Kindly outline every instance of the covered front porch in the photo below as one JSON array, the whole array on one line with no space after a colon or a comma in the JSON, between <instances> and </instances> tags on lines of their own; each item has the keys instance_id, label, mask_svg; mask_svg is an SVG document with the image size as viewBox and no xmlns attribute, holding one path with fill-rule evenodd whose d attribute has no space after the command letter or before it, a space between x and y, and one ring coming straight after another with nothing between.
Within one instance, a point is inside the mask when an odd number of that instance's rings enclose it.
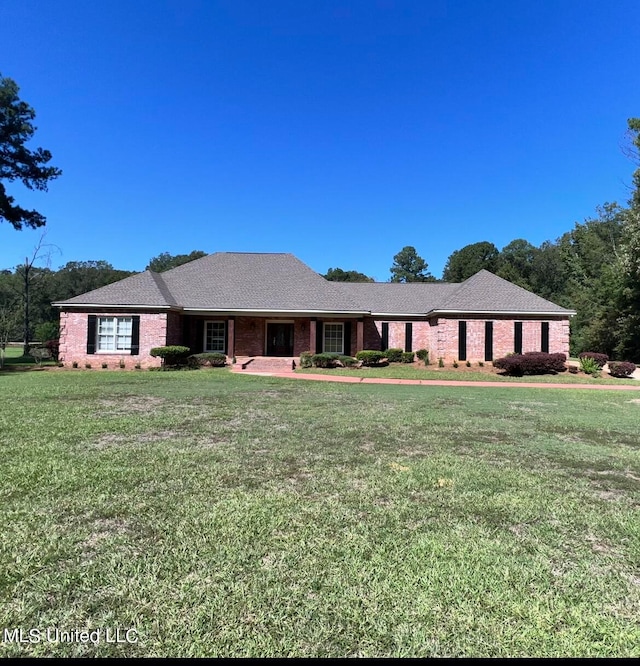
<instances>
[{"instance_id":1,"label":"covered front porch","mask_svg":"<svg viewBox=\"0 0 640 666\"><path fill-rule=\"evenodd\" d=\"M329 352L351 355L364 348L364 322L363 318L330 316L323 317L309 316L265 316L225 315L200 313L196 314L180 314L180 320L169 326L167 344L182 344L189 347L192 353L207 352L223 352L229 357L267 357L298 358L302 352L308 351L312 353Z\"/></svg>"}]
</instances>

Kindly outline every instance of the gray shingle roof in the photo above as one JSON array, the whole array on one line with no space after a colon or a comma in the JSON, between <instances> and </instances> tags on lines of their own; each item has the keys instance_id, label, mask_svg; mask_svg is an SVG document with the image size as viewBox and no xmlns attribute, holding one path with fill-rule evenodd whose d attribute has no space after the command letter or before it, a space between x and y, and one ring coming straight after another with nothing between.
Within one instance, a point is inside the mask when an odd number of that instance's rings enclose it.
<instances>
[{"instance_id":1,"label":"gray shingle roof","mask_svg":"<svg viewBox=\"0 0 640 666\"><path fill-rule=\"evenodd\" d=\"M291 254L285 253L230 253L220 252L206 256L160 274L147 271L56 304L62 307L83 305L173 307L197 310L359 313L398 315L409 314L426 314L433 311L469 312L539 313L566 315L573 313L484 270L462 283L344 283L327 281Z\"/></svg>"},{"instance_id":2,"label":"gray shingle roof","mask_svg":"<svg viewBox=\"0 0 640 666\"><path fill-rule=\"evenodd\" d=\"M143 305L157 307L168 307L177 305L159 274L148 271L128 277L108 285L57 303L73 305L89 304L94 305Z\"/></svg>"},{"instance_id":3,"label":"gray shingle roof","mask_svg":"<svg viewBox=\"0 0 640 666\"><path fill-rule=\"evenodd\" d=\"M336 283L371 312L377 314L424 314L436 308L444 302L448 296L461 285L450 283Z\"/></svg>"},{"instance_id":4,"label":"gray shingle roof","mask_svg":"<svg viewBox=\"0 0 640 666\"><path fill-rule=\"evenodd\" d=\"M573 312L544 299L529 291L497 276L487 270L482 270L458 285L456 290L435 309L462 312L549 313L567 315Z\"/></svg>"},{"instance_id":5,"label":"gray shingle roof","mask_svg":"<svg viewBox=\"0 0 640 666\"><path fill-rule=\"evenodd\" d=\"M209 255L163 273L164 280L171 293L183 307L198 309L287 311L291 310L341 312L362 311L361 307L335 284L327 281L294 256L287 253L226 253L221 252Z\"/></svg>"}]
</instances>

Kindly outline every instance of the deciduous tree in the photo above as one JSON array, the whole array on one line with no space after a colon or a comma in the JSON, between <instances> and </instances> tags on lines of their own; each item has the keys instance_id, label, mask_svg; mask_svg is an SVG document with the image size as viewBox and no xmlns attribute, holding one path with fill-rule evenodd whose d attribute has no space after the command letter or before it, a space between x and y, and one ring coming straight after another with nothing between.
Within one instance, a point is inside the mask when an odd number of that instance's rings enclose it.
<instances>
[{"instance_id":1,"label":"deciduous tree","mask_svg":"<svg viewBox=\"0 0 640 666\"><path fill-rule=\"evenodd\" d=\"M346 271L340 268L329 268L327 272L323 277L328 281L351 282L373 282L374 279L360 272L353 270Z\"/></svg>"},{"instance_id":2,"label":"deciduous tree","mask_svg":"<svg viewBox=\"0 0 640 666\"><path fill-rule=\"evenodd\" d=\"M207 255L207 252L196 250L188 254L171 255L170 253L165 252L151 259L145 270L149 270L155 272L163 272Z\"/></svg>"},{"instance_id":3,"label":"deciduous tree","mask_svg":"<svg viewBox=\"0 0 640 666\"><path fill-rule=\"evenodd\" d=\"M498 264L499 250L493 243L486 241L476 243L467 245L461 249L453 252L448 259L445 265L443 273L443 280L447 282L462 282L482 269L484 269L494 272Z\"/></svg>"}]
</instances>

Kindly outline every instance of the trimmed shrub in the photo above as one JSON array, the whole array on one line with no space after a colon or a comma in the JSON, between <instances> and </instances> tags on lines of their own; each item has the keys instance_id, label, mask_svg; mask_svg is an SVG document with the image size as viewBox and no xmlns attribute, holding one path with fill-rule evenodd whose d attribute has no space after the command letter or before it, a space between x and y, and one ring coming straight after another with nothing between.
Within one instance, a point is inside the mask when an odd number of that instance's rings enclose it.
<instances>
[{"instance_id":1,"label":"trimmed shrub","mask_svg":"<svg viewBox=\"0 0 640 666\"><path fill-rule=\"evenodd\" d=\"M571 374L578 374L578 370L580 370L575 366L570 366L569 365L568 370Z\"/></svg>"},{"instance_id":2,"label":"trimmed shrub","mask_svg":"<svg viewBox=\"0 0 640 666\"><path fill-rule=\"evenodd\" d=\"M619 378L626 378L630 377L632 373L636 370L636 366L633 362L617 361L610 361L609 364L609 372L611 376Z\"/></svg>"},{"instance_id":3,"label":"trimmed shrub","mask_svg":"<svg viewBox=\"0 0 640 666\"><path fill-rule=\"evenodd\" d=\"M493 363L494 367L504 370L506 375L517 376L521 376L527 374L555 374L566 370L565 362L567 355L560 353L528 352L524 354L511 354L500 359L496 359Z\"/></svg>"},{"instance_id":4,"label":"trimmed shrub","mask_svg":"<svg viewBox=\"0 0 640 666\"><path fill-rule=\"evenodd\" d=\"M471 367L471 363L468 359L466 362L466 367Z\"/></svg>"},{"instance_id":5,"label":"trimmed shrub","mask_svg":"<svg viewBox=\"0 0 640 666\"><path fill-rule=\"evenodd\" d=\"M313 360L312 362L313 354L309 351L305 351L300 354L300 368L311 368L313 365Z\"/></svg>"},{"instance_id":6,"label":"trimmed shrub","mask_svg":"<svg viewBox=\"0 0 640 666\"><path fill-rule=\"evenodd\" d=\"M150 355L154 357L160 357L162 360L162 367L171 367L181 365L185 363L190 351L189 347L175 345L152 348L150 351Z\"/></svg>"},{"instance_id":7,"label":"trimmed shrub","mask_svg":"<svg viewBox=\"0 0 640 666\"><path fill-rule=\"evenodd\" d=\"M323 353L319 353L312 356L311 359L313 366L319 368L334 368L341 354L324 352Z\"/></svg>"},{"instance_id":8,"label":"trimmed shrub","mask_svg":"<svg viewBox=\"0 0 640 666\"><path fill-rule=\"evenodd\" d=\"M384 351L384 356L388 362L401 362L402 358L403 350L399 348L390 348Z\"/></svg>"},{"instance_id":9,"label":"trimmed shrub","mask_svg":"<svg viewBox=\"0 0 640 666\"><path fill-rule=\"evenodd\" d=\"M445 366L443 357L439 357L438 362L438 367L440 368L444 368Z\"/></svg>"},{"instance_id":10,"label":"trimmed shrub","mask_svg":"<svg viewBox=\"0 0 640 666\"><path fill-rule=\"evenodd\" d=\"M385 352L373 350L363 350L356 353L356 359L362 362L362 366L373 366L380 365L382 361L386 358Z\"/></svg>"},{"instance_id":11,"label":"trimmed shrub","mask_svg":"<svg viewBox=\"0 0 640 666\"><path fill-rule=\"evenodd\" d=\"M413 352L402 352L401 357L401 362L404 363L413 363L415 359L415 353Z\"/></svg>"},{"instance_id":12,"label":"trimmed shrub","mask_svg":"<svg viewBox=\"0 0 640 666\"><path fill-rule=\"evenodd\" d=\"M416 351L416 356L419 360L423 361L425 366L429 365L429 351L426 349L420 349Z\"/></svg>"},{"instance_id":13,"label":"trimmed shrub","mask_svg":"<svg viewBox=\"0 0 640 666\"><path fill-rule=\"evenodd\" d=\"M458 368L459 366L458 362L456 361L458 360L454 360L453 362L453 366L454 368Z\"/></svg>"},{"instance_id":14,"label":"trimmed shrub","mask_svg":"<svg viewBox=\"0 0 640 666\"><path fill-rule=\"evenodd\" d=\"M186 360L189 367L196 369L208 365L211 367L226 367L227 358L226 355L220 352L205 352L188 356Z\"/></svg>"},{"instance_id":15,"label":"trimmed shrub","mask_svg":"<svg viewBox=\"0 0 640 666\"><path fill-rule=\"evenodd\" d=\"M597 363L600 370L606 364L608 360L608 356L606 354L594 352L581 352L578 356L581 362L582 367L582 359L591 359Z\"/></svg>"},{"instance_id":16,"label":"trimmed shrub","mask_svg":"<svg viewBox=\"0 0 640 666\"><path fill-rule=\"evenodd\" d=\"M77 361L73 361L72 364L72 368L78 368L78 363Z\"/></svg>"},{"instance_id":17,"label":"trimmed shrub","mask_svg":"<svg viewBox=\"0 0 640 666\"><path fill-rule=\"evenodd\" d=\"M353 367L357 365L359 361L355 358L347 355L342 355L338 357L338 361L345 367Z\"/></svg>"}]
</instances>

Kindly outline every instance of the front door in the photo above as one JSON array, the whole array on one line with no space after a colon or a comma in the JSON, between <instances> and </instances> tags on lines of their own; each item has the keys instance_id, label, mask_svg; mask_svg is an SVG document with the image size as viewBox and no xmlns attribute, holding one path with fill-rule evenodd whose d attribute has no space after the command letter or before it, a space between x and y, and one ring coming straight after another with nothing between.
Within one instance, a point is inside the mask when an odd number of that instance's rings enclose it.
<instances>
[{"instance_id":1,"label":"front door","mask_svg":"<svg viewBox=\"0 0 640 666\"><path fill-rule=\"evenodd\" d=\"M291 323L267 323L267 339L266 352L267 356L293 356L293 348L294 325Z\"/></svg>"}]
</instances>

